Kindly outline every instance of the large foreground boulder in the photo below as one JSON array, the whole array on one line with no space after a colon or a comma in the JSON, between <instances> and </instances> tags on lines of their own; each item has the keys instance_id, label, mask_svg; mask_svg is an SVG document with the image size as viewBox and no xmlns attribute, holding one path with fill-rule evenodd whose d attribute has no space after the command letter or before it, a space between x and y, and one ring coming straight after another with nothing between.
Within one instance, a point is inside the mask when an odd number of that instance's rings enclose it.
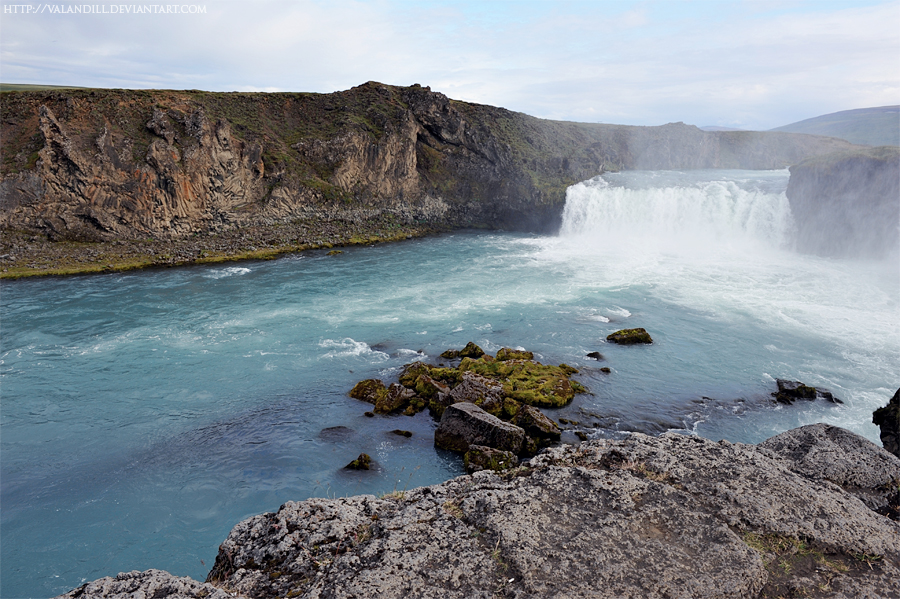
<instances>
[{"instance_id":1,"label":"large foreground boulder","mask_svg":"<svg viewBox=\"0 0 900 599\"><path fill-rule=\"evenodd\" d=\"M859 497L881 481L900 482L900 459L863 439L833 426L815 425L784 433L756 447L669 433L656 438L634 433L624 440L594 440L575 446L554 447L507 472L482 471L437 485L379 498L370 495L288 502L275 513L259 515L238 524L222 545L207 581L238 596L321 598L565 598L677 598L828 597L833 599L896 597L900 570L900 524L870 509Z\"/></svg>"}]
</instances>

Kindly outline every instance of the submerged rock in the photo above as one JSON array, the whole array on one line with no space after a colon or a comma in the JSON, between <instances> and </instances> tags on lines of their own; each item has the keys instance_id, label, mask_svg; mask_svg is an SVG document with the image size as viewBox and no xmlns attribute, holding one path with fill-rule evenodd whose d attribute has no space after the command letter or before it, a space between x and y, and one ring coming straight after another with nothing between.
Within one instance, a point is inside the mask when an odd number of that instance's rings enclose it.
<instances>
[{"instance_id":1,"label":"submerged rock","mask_svg":"<svg viewBox=\"0 0 900 599\"><path fill-rule=\"evenodd\" d=\"M499 472L515 467L518 463L518 458L511 452L478 445L471 445L464 456L464 464L467 471L471 474L477 471L488 470Z\"/></svg>"},{"instance_id":2,"label":"submerged rock","mask_svg":"<svg viewBox=\"0 0 900 599\"><path fill-rule=\"evenodd\" d=\"M435 447L462 453L468 451L471 445L480 445L511 452L517 455L521 451L525 436L524 430L520 427L503 421L471 403L464 402L451 405L445 411L435 432Z\"/></svg>"},{"instance_id":3,"label":"submerged rock","mask_svg":"<svg viewBox=\"0 0 900 599\"><path fill-rule=\"evenodd\" d=\"M603 355L599 352L594 351L587 354L586 353L586 357L599 361L604 359Z\"/></svg>"},{"instance_id":4,"label":"submerged rock","mask_svg":"<svg viewBox=\"0 0 900 599\"><path fill-rule=\"evenodd\" d=\"M873 413L873 423L880 427L880 438L885 449L894 455L900 457L900 389L898 389L886 406L876 409Z\"/></svg>"},{"instance_id":5,"label":"submerged rock","mask_svg":"<svg viewBox=\"0 0 900 599\"><path fill-rule=\"evenodd\" d=\"M644 328L636 328L632 329L626 329L617 331L607 336L607 341L621 345L644 344L652 344L653 340Z\"/></svg>"}]
</instances>

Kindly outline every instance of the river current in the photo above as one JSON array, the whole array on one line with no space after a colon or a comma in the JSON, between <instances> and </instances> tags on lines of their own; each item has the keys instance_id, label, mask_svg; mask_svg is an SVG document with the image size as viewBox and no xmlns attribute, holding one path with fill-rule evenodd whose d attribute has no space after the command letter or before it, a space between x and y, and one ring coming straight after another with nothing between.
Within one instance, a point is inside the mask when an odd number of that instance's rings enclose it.
<instances>
[{"instance_id":1,"label":"river current","mask_svg":"<svg viewBox=\"0 0 900 599\"><path fill-rule=\"evenodd\" d=\"M592 437L617 437L631 430L654 434L670 431L751 444L798 425L823 421L842 426L878 442L870 412L886 402L900 383L900 276L897 263L849 261L797 254L791 248L792 217L785 194L786 171L633 172L607 175L570 187L560 235L544 236L491 232L462 232L380 246L347 248L338 256L314 251L277 260L2 283L0 488L3 597L49 597L101 576L154 567L203 580L221 543L237 521L307 497L389 492L442 481L463 473L459 458L432 448L433 420L427 415L365 418L368 405L346 396L355 382L371 376L394 381L402 364L418 359L437 361L440 351L474 341L491 353L504 346L529 348L541 362L573 364L590 392L550 416L573 419ZM770 400L778 377L830 389L844 404L810 403L780 406ZM604 342L609 332L644 326L656 341L651 346L621 347ZM350 473L341 468L363 451L372 455L377 469ZM410 439L390 433L394 428L412 431ZM604 354L603 362L585 358L593 350Z\"/></svg>"}]
</instances>

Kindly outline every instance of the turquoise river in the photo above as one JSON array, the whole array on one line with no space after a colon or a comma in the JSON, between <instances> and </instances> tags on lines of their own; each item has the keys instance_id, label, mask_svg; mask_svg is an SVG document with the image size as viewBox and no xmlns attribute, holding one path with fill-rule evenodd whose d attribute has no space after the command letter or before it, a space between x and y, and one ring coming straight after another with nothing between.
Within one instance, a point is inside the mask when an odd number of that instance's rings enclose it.
<instances>
[{"instance_id":1,"label":"turquoise river","mask_svg":"<svg viewBox=\"0 0 900 599\"><path fill-rule=\"evenodd\" d=\"M463 473L459 457L433 449L430 415L365 418L369 405L346 396L356 381L374 376L392 382L403 364L419 359L437 361L439 352L474 341L491 353L504 346L532 349L540 361L574 365L589 392L550 416L574 419L590 437L672 431L751 444L798 425L824 420L878 441L870 414L900 387L900 274L897 261L860 262L801 255L791 250L792 217L785 193L788 171L760 171L634 172L608 175L570 187L560 235L542 236L496 232L462 232L380 246L347 248L341 255L310 252L272 260L89 276L10 281L0 285L2 337L0 348L0 488L3 597L50 597L98 577L153 567L203 580L231 527L242 519L306 497L389 492L443 481ZM844 404L809 403L781 406L771 400L776 378L787 378L830 389ZM621 347L604 342L609 332L644 326L656 340L652 346ZM341 468L363 451L378 463L375 470L351 473ZM391 434L392 429L412 430L411 439ZM593 350L604 354L603 362L585 358Z\"/></svg>"}]
</instances>

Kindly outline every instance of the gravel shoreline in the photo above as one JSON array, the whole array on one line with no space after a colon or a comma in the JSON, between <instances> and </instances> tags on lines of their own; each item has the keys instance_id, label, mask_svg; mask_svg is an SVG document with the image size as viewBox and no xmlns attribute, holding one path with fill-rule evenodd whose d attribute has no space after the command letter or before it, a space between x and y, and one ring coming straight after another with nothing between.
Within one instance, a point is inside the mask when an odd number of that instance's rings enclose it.
<instances>
[{"instance_id":1,"label":"gravel shoreline","mask_svg":"<svg viewBox=\"0 0 900 599\"><path fill-rule=\"evenodd\" d=\"M382 217L361 223L338 220L296 220L285 224L245 226L220 233L200 233L183 239L162 239L150 238L94 242L56 241L28 232L5 230L0 235L0 279L15 279L34 276L65 275L127 271L141 268L225 262L253 259L271 259L283 254L308 250L399 241L439 233L447 229L427 225L403 224L389 217Z\"/></svg>"}]
</instances>

